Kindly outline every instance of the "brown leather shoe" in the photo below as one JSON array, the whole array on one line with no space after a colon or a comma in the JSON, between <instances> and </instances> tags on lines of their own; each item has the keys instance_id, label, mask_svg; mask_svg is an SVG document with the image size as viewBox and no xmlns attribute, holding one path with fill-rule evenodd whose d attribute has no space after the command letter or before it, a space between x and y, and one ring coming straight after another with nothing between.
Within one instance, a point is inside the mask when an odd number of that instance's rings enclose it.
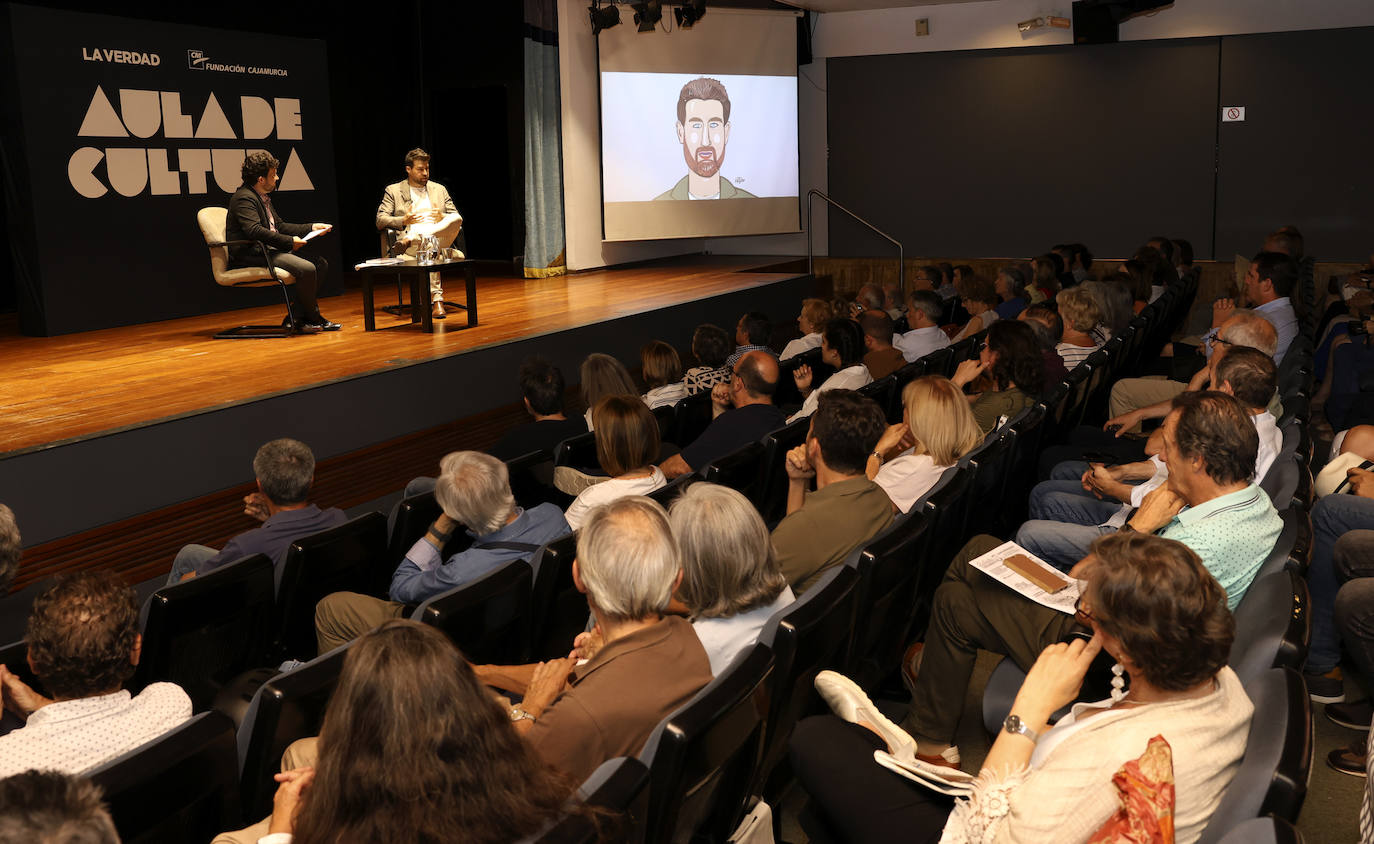
<instances>
[{"instance_id":1,"label":"brown leather shoe","mask_svg":"<svg viewBox=\"0 0 1374 844\"><path fill-rule=\"evenodd\" d=\"M432 318L439 320L446 319L446 313L444 309L442 300L434 300L432 308Z\"/></svg>"}]
</instances>

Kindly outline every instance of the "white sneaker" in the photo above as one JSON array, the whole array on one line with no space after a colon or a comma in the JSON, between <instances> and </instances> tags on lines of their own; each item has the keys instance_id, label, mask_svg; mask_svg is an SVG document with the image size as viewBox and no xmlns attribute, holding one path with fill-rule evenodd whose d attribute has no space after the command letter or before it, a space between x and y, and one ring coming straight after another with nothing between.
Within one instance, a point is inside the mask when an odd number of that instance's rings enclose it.
<instances>
[{"instance_id":1,"label":"white sneaker","mask_svg":"<svg viewBox=\"0 0 1374 844\"><path fill-rule=\"evenodd\" d=\"M843 675L826 669L818 673L813 684L817 691L837 716L851 723L863 723L873 728L884 740L893 756L900 759L910 759L915 757L916 743L911 736L885 716L857 684Z\"/></svg>"}]
</instances>

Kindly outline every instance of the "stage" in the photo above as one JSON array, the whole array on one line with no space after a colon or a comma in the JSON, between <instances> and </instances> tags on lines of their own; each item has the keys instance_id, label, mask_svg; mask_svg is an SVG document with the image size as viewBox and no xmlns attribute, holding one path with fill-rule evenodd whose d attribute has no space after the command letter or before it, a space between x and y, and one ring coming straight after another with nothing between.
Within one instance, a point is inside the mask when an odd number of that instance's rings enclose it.
<instances>
[{"instance_id":1,"label":"stage","mask_svg":"<svg viewBox=\"0 0 1374 844\"><path fill-rule=\"evenodd\" d=\"M291 435L310 444L320 461L316 498L322 504L348 507L373 499L427 467L448 449L489 446L506 426L524 420L515 378L520 359L538 353L555 361L573 386L581 359L595 351L612 354L634 368L642 343L661 338L687 353L694 325L711 321L729 330L742 312L761 309L780 324L789 321L814 284L801 261L773 257L691 256L547 279L478 276L479 325L468 329L461 310L438 324L433 334L378 310L379 331L364 332L360 284L321 302L322 312L344 327L338 332L260 340L213 340L212 334L236 324L277 324L285 311L280 305L49 338L21 337L12 315L0 322L0 385L5 424L0 430L0 499L15 509L27 549L20 584L61 568L100 563L137 576L166 565L165 549L188 541L213 543L248 526L233 504L251 480L250 458L260 443ZM461 274L445 280L448 300L463 301ZM394 303L394 285L377 285L377 305ZM150 543L128 544L138 531L158 533ZM120 559L90 560L94 551Z\"/></svg>"}]
</instances>

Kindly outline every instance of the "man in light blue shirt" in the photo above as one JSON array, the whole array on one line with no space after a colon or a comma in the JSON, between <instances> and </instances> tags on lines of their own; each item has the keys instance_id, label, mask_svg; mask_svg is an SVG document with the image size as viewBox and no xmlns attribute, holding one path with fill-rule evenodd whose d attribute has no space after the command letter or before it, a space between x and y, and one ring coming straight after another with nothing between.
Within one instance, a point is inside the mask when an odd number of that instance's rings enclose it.
<instances>
[{"instance_id":1,"label":"man in light blue shirt","mask_svg":"<svg viewBox=\"0 0 1374 844\"><path fill-rule=\"evenodd\" d=\"M1299 279L1299 266L1289 256L1279 252L1261 251L1255 255L1243 283L1243 297L1254 312L1274 325L1277 336L1277 345L1274 357L1276 363L1281 365L1283 358L1299 331L1298 319L1290 297ZM1214 326L1220 326L1234 311L1235 304L1231 299L1220 300L1213 306ZM1203 338L1209 344L1218 332L1215 328Z\"/></svg>"},{"instance_id":2,"label":"man in light blue shirt","mask_svg":"<svg viewBox=\"0 0 1374 844\"><path fill-rule=\"evenodd\" d=\"M416 542L394 573L390 589L391 602L350 592L338 592L327 596L316 606L315 623L320 654L366 633L387 619L402 617L408 604L417 603L472 581L513 560L527 559L541 546L571 532L561 510L553 504L544 503L527 511L517 505L510 491L508 471L504 463L482 452L464 451L448 454L442 461L434 495L443 512L420 540ZM469 548L442 560L442 549L459 526L466 526L473 541Z\"/></svg>"}]
</instances>

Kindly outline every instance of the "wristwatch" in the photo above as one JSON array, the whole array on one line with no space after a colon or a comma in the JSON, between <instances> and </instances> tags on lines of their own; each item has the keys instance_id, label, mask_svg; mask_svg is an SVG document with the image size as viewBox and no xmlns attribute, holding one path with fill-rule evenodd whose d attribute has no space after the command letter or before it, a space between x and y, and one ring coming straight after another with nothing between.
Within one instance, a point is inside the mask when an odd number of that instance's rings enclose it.
<instances>
[{"instance_id":1,"label":"wristwatch","mask_svg":"<svg viewBox=\"0 0 1374 844\"><path fill-rule=\"evenodd\" d=\"M1026 737L1034 743L1038 742L1038 733L1026 726L1018 716L1014 714L1009 714L1004 721L1003 728L1005 732Z\"/></svg>"},{"instance_id":2,"label":"wristwatch","mask_svg":"<svg viewBox=\"0 0 1374 844\"><path fill-rule=\"evenodd\" d=\"M512 722L527 720L532 722L537 720L536 717L518 706L512 706L509 710L509 717Z\"/></svg>"},{"instance_id":3,"label":"wristwatch","mask_svg":"<svg viewBox=\"0 0 1374 844\"><path fill-rule=\"evenodd\" d=\"M882 453L876 450L875 450L869 455L879 460L880 465L885 464L885 461Z\"/></svg>"}]
</instances>

